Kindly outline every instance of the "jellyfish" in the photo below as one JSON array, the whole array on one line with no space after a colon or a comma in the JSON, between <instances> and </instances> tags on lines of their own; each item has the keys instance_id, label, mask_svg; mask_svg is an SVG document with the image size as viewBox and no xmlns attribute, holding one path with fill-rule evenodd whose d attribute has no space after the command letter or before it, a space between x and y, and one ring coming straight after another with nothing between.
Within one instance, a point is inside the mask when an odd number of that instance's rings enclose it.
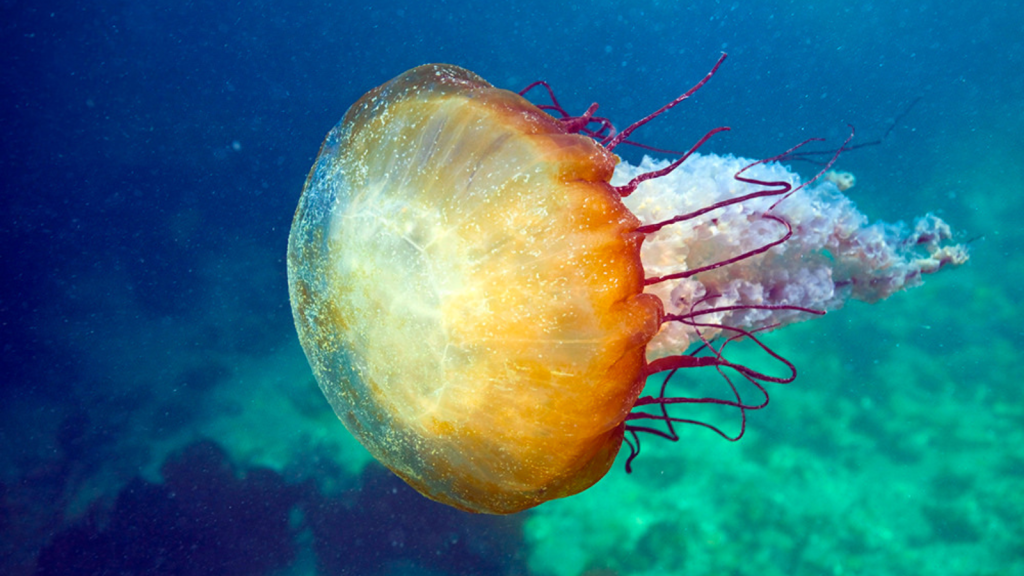
<instances>
[{"instance_id":1,"label":"jellyfish","mask_svg":"<svg viewBox=\"0 0 1024 576\"><path fill-rule=\"evenodd\" d=\"M964 247L950 244L950 229L938 217L926 216L911 229L868 222L831 182L810 186L778 163L698 154L697 147L723 128L713 130L674 162L651 160L632 167L614 154L642 124L689 97L714 75L722 59L699 83L667 106L619 132L592 107L573 117L551 96L551 104L533 105L519 93L495 88L473 73L453 65L433 64L416 67L362 96L329 133L307 178L290 231L287 259L289 293L298 336L318 384L345 427L382 463L425 496L466 511L506 515L586 490L606 474L625 442L635 457L641 432L674 438L674 424L690 421L669 411L687 403L713 401L744 409L759 407L737 399L692 398L667 394L668 375L696 366L726 368L755 383L792 380L795 368L760 342L759 333L840 307L848 297L874 301L919 282L921 275L967 259ZM724 348L738 339L756 343L790 370L780 378L730 362ZM641 396L648 378L663 378L660 394Z\"/></svg>"}]
</instances>

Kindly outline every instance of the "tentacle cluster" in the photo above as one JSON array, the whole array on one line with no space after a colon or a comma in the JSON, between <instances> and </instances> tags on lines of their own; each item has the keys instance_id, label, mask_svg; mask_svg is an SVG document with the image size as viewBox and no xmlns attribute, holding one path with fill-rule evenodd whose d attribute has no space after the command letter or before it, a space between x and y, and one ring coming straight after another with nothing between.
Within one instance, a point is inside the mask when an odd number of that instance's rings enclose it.
<instances>
[{"instance_id":1,"label":"tentacle cluster","mask_svg":"<svg viewBox=\"0 0 1024 576\"><path fill-rule=\"evenodd\" d=\"M703 289L664 303L684 312L664 314L662 323L686 326L688 337L677 350L692 342L698 347L692 351L660 357L649 347L645 377L660 376L661 382L658 395L640 397L626 420L625 431L630 453L625 465L628 472L640 451L640 432L675 441L679 440L675 424L693 424L710 429L730 441L740 440L746 430L746 411L764 408L770 402L765 382L784 384L794 381L797 371L793 364L767 346L756 334L793 322L800 315L823 315L827 309L838 308L847 297L873 302L916 283L922 274L934 272L948 264L958 265L968 260L965 246L943 244L952 237L948 225L932 215L920 219L910 235L884 223L865 226L865 219L845 197L827 198L804 208L801 204L822 195L819 190L801 193L799 209L789 205L777 210L781 203L827 174L843 152L880 141L850 146L855 131L851 125L848 138L835 150L804 152L803 146L822 139L809 139L776 156L742 165L731 177L741 185L754 187L749 193L720 194L699 208L681 213L642 225L638 231L650 237L669 227L689 222L692 227L717 223L716 212L740 211L743 216L729 221L758 232L739 232L748 243L728 247L698 265L668 265L678 270L664 272L661 265L648 268L659 270L645 279L645 286L652 287L670 282L680 283L701 275L714 275L727 266L758 268L763 262L742 264L788 242L794 235L794 221L802 226L796 254L803 250L834 251L835 267L823 273L826 278L809 282L804 291L816 297L766 301L737 299ZM690 97L713 77L726 57L724 53L700 81L671 102L618 132L609 119L595 115L599 105L593 103L582 115L573 116L562 107L547 82L535 82L519 93L523 95L539 85L545 89L552 103L538 106L558 117L567 131L589 136L610 150L622 143L678 157L672 162L657 164L640 173L632 172L625 182L615 187L623 199L630 196L642 183L669 175L697 153L708 140L729 127L718 127L708 131L685 152L659 150L631 140L634 131ZM668 385L679 370L686 368L713 368L728 385L728 398L668 395ZM739 430L733 435L708 422L670 415L669 407L678 404L715 404L737 409L741 415ZM774 376L728 360L724 349L739 340L746 340L784 367L784 375ZM790 181L780 178L754 178L752 169L761 174L779 175L777 171L766 170L767 165L793 160L811 160L820 167L815 176L803 182L787 171ZM744 401L734 379L737 374L755 388L762 399L757 404ZM835 246L814 244L824 232L837 238ZM782 276L802 274L815 277L809 269L781 270ZM831 211L830 219L816 217L815 211L823 207ZM914 256L916 247L928 251L925 259ZM778 227L778 236L771 237L771 226ZM750 272L738 269L734 274L741 277ZM770 227L758 227L758 219ZM816 291L829 293L823 299ZM812 303L809 307L791 302ZM724 305L715 301L738 302Z\"/></svg>"}]
</instances>

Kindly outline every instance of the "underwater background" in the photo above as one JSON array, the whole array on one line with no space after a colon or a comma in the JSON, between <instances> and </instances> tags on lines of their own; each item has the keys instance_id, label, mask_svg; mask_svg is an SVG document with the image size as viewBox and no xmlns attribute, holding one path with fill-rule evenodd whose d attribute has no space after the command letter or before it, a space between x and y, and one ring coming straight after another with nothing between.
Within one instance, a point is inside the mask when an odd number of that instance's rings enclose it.
<instances>
[{"instance_id":1,"label":"underwater background","mask_svg":"<svg viewBox=\"0 0 1024 576\"><path fill-rule=\"evenodd\" d=\"M1024 34L1024 10L1017 2L652 2L369 2L131 0L81 3L0 0L0 267L0 574L506 574L548 576L670 574L706 575L923 574L1024 575L1024 304ZM700 92L635 135L649 146L684 150L712 127L731 126L702 150L768 158L811 136L836 147L854 125L858 137L836 165L858 177L848 194L871 218L898 221L935 211L970 245L971 261L877 305L857 304L765 336L772 347L799 367L796 383L772 387L772 405L750 415L745 438L732 444L699 427L682 428L676 445L648 438L630 476L620 463L590 491L507 518L465 514L428 501L371 460L342 427L316 386L291 324L284 260L289 225L306 175L325 134L361 94L419 63L448 61L474 71L496 86L519 90L536 79L548 80L567 109L582 112L594 100L620 128L656 109L703 78L723 50L730 58ZM815 165L791 165L809 177ZM634 164L639 152L619 149Z\"/></svg>"}]
</instances>

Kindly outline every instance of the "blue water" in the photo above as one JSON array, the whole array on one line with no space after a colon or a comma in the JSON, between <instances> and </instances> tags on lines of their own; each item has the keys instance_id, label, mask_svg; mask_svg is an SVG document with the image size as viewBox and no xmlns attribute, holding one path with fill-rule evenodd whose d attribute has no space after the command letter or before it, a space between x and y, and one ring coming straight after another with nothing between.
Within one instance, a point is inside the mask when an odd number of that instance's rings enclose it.
<instances>
[{"instance_id":1,"label":"blue water","mask_svg":"<svg viewBox=\"0 0 1024 576\"><path fill-rule=\"evenodd\" d=\"M73 5L43 2L0 2L0 267L0 573L7 574L703 574L1024 575L1024 405L1019 378L1024 342L1024 228L1018 215L1024 210L1024 9L1012 2L705 2L596 2L571 6L550 2L339 3L273 0L247 3L134 0ZM377 466L349 439L314 384L294 336L283 260L291 216L322 138L361 94L417 64L446 61L471 69L495 85L517 90L537 79L548 80L567 109L581 112L592 102L621 127L655 109L703 77L723 51L730 55L718 73L696 96L637 133L637 139L657 148L684 149L712 127L731 126L705 149L764 159L812 136L837 146L854 126L861 147L844 154L837 166L858 176L850 195L871 217L900 221L935 210L971 245L972 262L876 306L854 305L816 321L779 331L771 345L800 367L800 377L751 420L747 438L734 445L695 429L680 444L653 446L628 477L619 465L590 492L506 519L468 515L428 502Z\"/></svg>"}]
</instances>

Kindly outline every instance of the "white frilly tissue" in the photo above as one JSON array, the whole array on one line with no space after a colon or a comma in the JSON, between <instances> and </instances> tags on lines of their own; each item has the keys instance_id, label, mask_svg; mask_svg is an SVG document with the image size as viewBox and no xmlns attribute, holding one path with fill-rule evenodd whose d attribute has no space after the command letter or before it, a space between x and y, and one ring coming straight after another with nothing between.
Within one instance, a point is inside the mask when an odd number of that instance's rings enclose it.
<instances>
[{"instance_id":1,"label":"white frilly tissue","mask_svg":"<svg viewBox=\"0 0 1024 576\"><path fill-rule=\"evenodd\" d=\"M764 182L787 181L796 191L787 197L771 196L748 199L663 228L647 236L640 254L648 279L686 271L725 261L774 242L786 234L785 224L764 216L766 212L787 221L794 231L788 240L760 254L690 276L649 285L646 291L661 297L667 313L689 316L697 323L714 325L698 329L683 322L666 322L648 348L648 359L681 353L697 340L736 334L713 326L734 327L749 331L782 326L815 316L796 309L767 307L789 306L824 311L837 310L850 298L873 303L921 282L921 276L949 264L958 265L968 260L966 246L952 243L949 225L931 213L917 219L912 226L869 221L827 177L802 188L800 176L776 162L752 165L742 176ZM733 176L756 161L736 157L694 154L670 174L643 182L624 202L647 225L769 187L742 182ZM646 158L636 167L622 161L617 167L611 184L621 186L637 175L664 168L669 161ZM699 311L725 307L740 308L703 314Z\"/></svg>"}]
</instances>

